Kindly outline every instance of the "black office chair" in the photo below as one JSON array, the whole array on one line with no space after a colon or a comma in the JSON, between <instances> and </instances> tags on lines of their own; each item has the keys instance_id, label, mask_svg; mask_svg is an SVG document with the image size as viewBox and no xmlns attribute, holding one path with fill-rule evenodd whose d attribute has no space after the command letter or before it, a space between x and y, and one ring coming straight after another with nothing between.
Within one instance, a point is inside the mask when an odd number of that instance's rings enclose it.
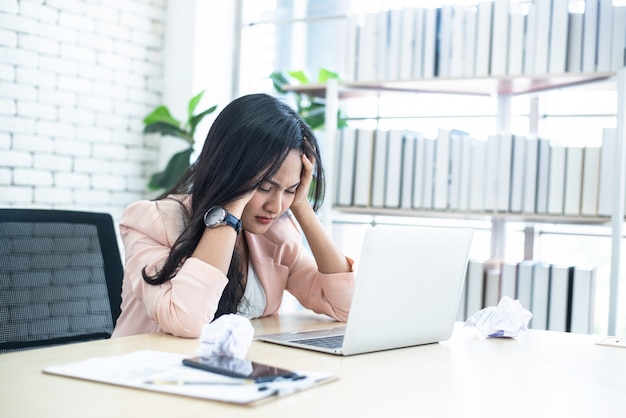
<instances>
[{"instance_id":1,"label":"black office chair","mask_svg":"<svg viewBox=\"0 0 626 418\"><path fill-rule=\"evenodd\" d=\"M109 338L121 311L121 287L123 271L113 220L110 214L72 211L31 209L0 209L0 353L38 347Z\"/></svg>"}]
</instances>

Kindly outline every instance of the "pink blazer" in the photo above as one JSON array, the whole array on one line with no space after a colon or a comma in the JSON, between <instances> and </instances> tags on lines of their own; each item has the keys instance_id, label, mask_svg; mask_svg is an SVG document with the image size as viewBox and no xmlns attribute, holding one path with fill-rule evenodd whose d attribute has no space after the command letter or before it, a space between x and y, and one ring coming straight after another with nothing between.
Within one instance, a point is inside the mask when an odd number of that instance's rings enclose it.
<instances>
[{"instance_id":1,"label":"pink blazer","mask_svg":"<svg viewBox=\"0 0 626 418\"><path fill-rule=\"evenodd\" d=\"M162 331L177 336L193 338L199 337L203 325L212 320L227 279L220 270L196 258L188 258L173 279L160 285L150 285L143 280L141 270L145 265L149 274L164 262L173 244L183 229L183 220L179 204L168 199L159 201L139 201L129 206L122 215L120 230L126 257L122 293L122 312L117 322L113 337ZM347 320L354 287L354 272L330 274L319 273L313 255L303 246L300 230L293 216L285 215L275 222L264 235L256 235L244 232L248 243L250 260L263 287L266 295L266 306L262 316L278 313L285 289L295 296L304 307L329 316L339 321ZM351 265L354 261L348 258Z\"/></svg>"}]
</instances>

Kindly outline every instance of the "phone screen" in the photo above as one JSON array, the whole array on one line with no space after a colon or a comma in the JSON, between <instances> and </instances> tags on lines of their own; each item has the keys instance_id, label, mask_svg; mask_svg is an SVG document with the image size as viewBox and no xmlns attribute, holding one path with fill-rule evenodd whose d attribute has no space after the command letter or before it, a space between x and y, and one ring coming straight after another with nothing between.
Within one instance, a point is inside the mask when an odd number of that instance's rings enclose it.
<instances>
[{"instance_id":1,"label":"phone screen","mask_svg":"<svg viewBox=\"0 0 626 418\"><path fill-rule=\"evenodd\" d=\"M198 368L212 372L232 377L253 379L257 382L264 382L273 380L277 378L294 378L298 376L295 372L280 368L254 362L249 360L236 358L225 356L202 356L183 359L183 364L187 366Z\"/></svg>"}]
</instances>

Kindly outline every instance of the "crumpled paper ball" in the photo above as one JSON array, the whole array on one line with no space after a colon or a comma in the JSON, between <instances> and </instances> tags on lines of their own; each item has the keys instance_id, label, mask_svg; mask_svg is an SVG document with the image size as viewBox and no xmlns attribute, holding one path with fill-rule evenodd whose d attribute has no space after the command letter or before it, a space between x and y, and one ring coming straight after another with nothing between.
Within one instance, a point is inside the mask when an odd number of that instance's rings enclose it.
<instances>
[{"instance_id":1,"label":"crumpled paper ball","mask_svg":"<svg viewBox=\"0 0 626 418\"><path fill-rule=\"evenodd\" d=\"M211 356L224 356L245 359L248 350L252 343L254 335L254 330L248 318L234 314L226 314L218 318L212 322L204 325L200 337L200 346L195 354L205 357Z\"/></svg>"},{"instance_id":2,"label":"crumpled paper ball","mask_svg":"<svg viewBox=\"0 0 626 418\"><path fill-rule=\"evenodd\" d=\"M477 312L467 319L465 326L470 327L474 327L481 336L486 337L516 337L522 332L527 330L528 324L533 315L532 313L524 308L519 301L504 295L497 306L489 306Z\"/></svg>"}]
</instances>

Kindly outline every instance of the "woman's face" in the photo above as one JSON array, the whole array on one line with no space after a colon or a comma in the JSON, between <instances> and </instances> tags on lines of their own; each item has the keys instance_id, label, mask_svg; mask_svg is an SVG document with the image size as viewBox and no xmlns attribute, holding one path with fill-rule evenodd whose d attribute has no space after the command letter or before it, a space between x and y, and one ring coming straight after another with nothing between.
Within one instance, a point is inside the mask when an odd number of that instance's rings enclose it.
<instances>
[{"instance_id":1,"label":"woman's face","mask_svg":"<svg viewBox=\"0 0 626 418\"><path fill-rule=\"evenodd\" d=\"M251 200L247 204L242 215L242 221L243 229L254 234L262 234L266 232L277 218L281 216L291 205L294 199L296 190L300 183L302 168L301 152L293 149L288 155L274 177L260 184Z\"/></svg>"}]
</instances>

